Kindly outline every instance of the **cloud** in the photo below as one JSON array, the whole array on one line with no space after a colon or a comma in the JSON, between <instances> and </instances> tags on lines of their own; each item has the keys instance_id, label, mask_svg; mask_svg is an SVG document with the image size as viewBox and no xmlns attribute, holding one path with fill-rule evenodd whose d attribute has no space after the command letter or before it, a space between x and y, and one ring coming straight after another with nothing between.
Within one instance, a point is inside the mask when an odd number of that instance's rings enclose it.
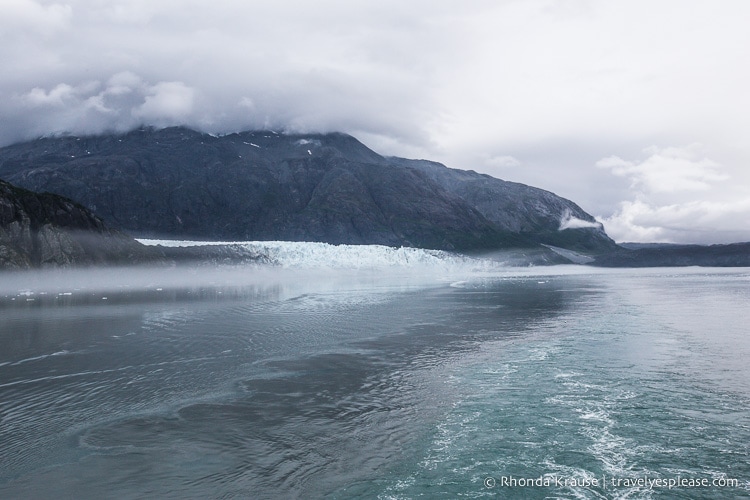
<instances>
[{"instance_id":1,"label":"cloud","mask_svg":"<svg viewBox=\"0 0 750 500\"><path fill-rule=\"evenodd\" d=\"M695 201L663 206L655 206L640 200L622 202L618 211L610 217L600 219L609 235L617 241L685 243L729 243L741 241L750 241L750 228L746 225L750 217L750 197L749 199L718 202Z\"/></svg>"},{"instance_id":2,"label":"cloud","mask_svg":"<svg viewBox=\"0 0 750 500\"><path fill-rule=\"evenodd\" d=\"M195 120L196 91L182 82L163 82L149 83L133 72L119 72L105 82L91 81L75 85L60 83L49 89L35 87L28 92L15 98L17 122L26 123L40 135L63 133L96 133L105 130L123 131L142 125L166 126L183 124Z\"/></svg>"},{"instance_id":3,"label":"cloud","mask_svg":"<svg viewBox=\"0 0 750 500\"><path fill-rule=\"evenodd\" d=\"M111 95L131 94L134 90L142 88L144 85L143 80L137 75L129 71L124 71L114 75L108 80L107 87L107 93Z\"/></svg>"},{"instance_id":4,"label":"cloud","mask_svg":"<svg viewBox=\"0 0 750 500\"><path fill-rule=\"evenodd\" d=\"M457 33L450 26L450 16L455 10L451 2L418 0L405 4L391 0L357 5L335 0L312 3L296 0L274 4L252 1L219 0L211 5L193 0L149 2L142 0L75 0L45 6L29 0L10 0L23 6L24 16L42 27L42 18L58 16L59 29L44 29L46 36L22 36L18 30L0 48L0 60L4 61L4 72L0 80L0 95L12 98L0 103L0 116L17 122L11 127L0 125L0 145L62 130L125 128L139 119L150 126L180 123L213 133L265 127L302 131L340 131L390 137L392 144L428 144L427 128L439 118L440 108L431 93L446 59L457 53ZM76 89L87 81L109 82L124 74L137 75L150 89L140 92L132 82L123 86L146 99L134 106L130 99L115 100L116 85L102 84L109 89L91 102L119 117L117 122L98 117L83 127L80 115L81 100L75 97L55 101L67 111L49 109L47 116L38 108L33 120L18 117L23 114L20 97L54 99L63 89ZM9 18L0 17L0 34L11 28Z\"/></svg>"},{"instance_id":5,"label":"cloud","mask_svg":"<svg viewBox=\"0 0 750 500\"><path fill-rule=\"evenodd\" d=\"M0 16L3 20L0 39L4 37L33 34L35 36L47 37L68 28L72 17L72 8L66 4L55 3L45 6L33 0L4 0L0 5Z\"/></svg>"},{"instance_id":6,"label":"cloud","mask_svg":"<svg viewBox=\"0 0 750 500\"><path fill-rule=\"evenodd\" d=\"M516 158L510 155L500 155L498 156L492 156L487 159L485 163L488 167L495 168L515 168L521 166L521 162Z\"/></svg>"},{"instance_id":7,"label":"cloud","mask_svg":"<svg viewBox=\"0 0 750 500\"><path fill-rule=\"evenodd\" d=\"M148 88L143 103L132 111L133 116L140 118L149 123L155 123L159 125L179 124L188 119L194 110L195 90L180 82L161 82Z\"/></svg>"},{"instance_id":8,"label":"cloud","mask_svg":"<svg viewBox=\"0 0 750 500\"><path fill-rule=\"evenodd\" d=\"M583 220L573 216L569 210L566 210L562 216L560 222L559 231L567 229L595 228L602 229L602 224L598 222L594 222Z\"/></svg>"},{"instance_id":9,"label":"cloud","mask_svg":"<svg viewBox=\"0 0 750 500\"><path fill-rule=\"evenodd\" d=\"M750 240L750 199L746 186L731 186L732 176L728 174L723 166L705 156L705 148L698 144L688 146L660 148L652 146L643 151L650 156L641 161L629 161L616 156L609 156L596 162L597 167L608 170L615 176L630 180L631 195L634 199L620 202L616 211L609 216L599 218L610 236L620 241L690 243L730 242ZM697 193L703 199L694 199Z\"/></svg>"},{"instance_id":10,"label":"cloud","mask_svg":"<svg viewBox=\"0 0 750 500\"><path fill-rule=\"evenodd\" d=\"M0 92L5 97L28 94L33 88L51 90L62 84L75 88L87 81L106 82L115 75L130 72L150 83L179 82L193 92L192 108L186 93L170 106L155 95L137 115L156 124L182 118L186 124L216 133L271 124L277 128L343 131L377 138L395 154L422 148L433 158L458 166L496 168L493 162L468 164L495 156L495 151L514 151L539 142L600 140L601 135L629 140L668 130L680 133L697 129L718 136L717 119L721 117L724 131L741 122L740 98L750 83L744 62L748 36L741 14L750 10L746 2L730 0L719 8L712 2L700 0L687 9L670 0L660 6L643 0L622 3L534 0L478 0L458 10L454 1L440 0L361 2L288 0L284 2L168 0L74 0L58 1L8 0L0 4L0 58L4 63ZM42 127L24 122L0 128L0 144L35 136ZM1 117L12 118L19 110L6 103L0 105ZM107 106L126 121L131 112ZM51 122L55 130L65 126L57 115ZM550 179L548 172L528 173ZM157 119L156 110L167 113Z\"/></svg>"},{"instance_id":11,"label":"cloud","mask_svg":"<svg viewBox=\"0 0 750 500\"><path fill-rule=\"evenodd\" d=\"M36 87L29 92L25 97L25 101L32 107L43 106L62 106L74 95L75 89L71 86L67 84L59 84L48 92L43 89Z\"/></svg>"},{"instance_id":12,"label":"cloud","mask_svg":"<svg viewBox=\"0 0 750 500\"><path fill-rule=\"evenodd\" d=\"M704 191L710 189L712 182L725 180L729 177L722 171L717 163L700 155L703 149L700 144L694 144L686 147L678 147L660 148L653 146L645 150L650 156L642 162L633 162L624 160L616 156L611 156L598 161L595 166L602 168L610 169L614 175L631 179L631 188L643 190L650 193L689 191Z\"/></svg>"}]
</instances>

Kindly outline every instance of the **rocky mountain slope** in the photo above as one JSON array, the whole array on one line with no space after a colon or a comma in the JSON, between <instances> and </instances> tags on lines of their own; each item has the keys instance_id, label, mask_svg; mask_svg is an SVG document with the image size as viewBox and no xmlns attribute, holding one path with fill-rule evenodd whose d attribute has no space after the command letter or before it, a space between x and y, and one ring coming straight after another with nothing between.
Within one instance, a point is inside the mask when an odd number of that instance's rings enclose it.
<instances>
[{"instance_id":1,"label":"rocky mountain slope","mask_svg":"<svg viewBox=\"0 0 750 500\"><path fill-rule=\"evenodd\" d=\"M592 254L606 253L617 249L617 245L607 236L601 224L573 202L548 191L518 183L500 180L485 174L448 168L439 163L423 160L409 160L393 158L394 163L421 171L448 192L462 199L502 230L523 235L536 242Z\"/></svg>"},{"instance_id":2,"label":"rocky mountain slope","mask_svg":"<svg viewBox=\"0 0 750 500\"><path fill-rule=\"evenodd\" d=\"M358 244L377 244L468 251L482 251L509 248L538 248L541 243L597 254L617 248L591 216L575 204L546 191L432 163L379 156L349 135L340 134L285 135L272 132L247 132L216 137L183 128L160 129L143 129L120 135L45 138L0 149L0 177L31 190L53 192L75 199L113 226L137 236L221 240L279 240ZM561 230L566 219L577 223Z\"/></svg>"},{"instance_id":3,"label":"rocky mountain slope","mask_svg":"<svg viewBox=\"0 0 750 500\"><path fill-rule=\"evenodd\" d=\"M159 261L159 257L153 251L121 233L108 228L100 220L84 207L64 197L46 193L40 194L16 187L0 180L0 269L23 269L35 267L58 267L74 265L109 264L118 264Z\"/></svg>"}]
</instances>

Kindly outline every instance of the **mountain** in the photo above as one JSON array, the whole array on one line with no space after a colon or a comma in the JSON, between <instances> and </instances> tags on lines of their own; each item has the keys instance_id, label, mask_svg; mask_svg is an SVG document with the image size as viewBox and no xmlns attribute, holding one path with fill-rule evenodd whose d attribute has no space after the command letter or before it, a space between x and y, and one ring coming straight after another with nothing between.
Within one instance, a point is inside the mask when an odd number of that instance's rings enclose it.
<instances>
[{"instance_id":1,"label":"mountain","mask_svg":"<svg viewBox=\"0 0 750 500\"><path fill-rule=\"evenodd\" d=\"M617 246L606 234L602 225L573 202L548 191L518 183L500 180L485 174L448 168L439 163L423 160L411 160L392 158L393 163L421 171L448 192L460 198L477 210L497 227L504 231L521 234L536 242L586 253L599 254L616 250Z\"/></svg>"},{"instance_id":2,"label":"mountain","mask_svg":"<svg viewBox=\"0 0 750 500\"><path fill-rule=\"evenodd\" d=\"M356 244L377 244L478 252L509 248L539 249L541 243L593 254L608 252L617 247L598 224L577 205L546 191L472 172L452 169L432 162L383 157L350 136L341 133L293 135L266 131L246 132L217 137L178 127L157 130L144 128L120 135L44 138L0 149L0 177L30 190L54 192L76 200L115 227L140 237L162 237L213 240L280 240Z\"/></svg>"},{"instance_id":3,"label":"mountain","mask_svg":"<svg viewBox=\"0 0 750 500\"><path fill-rule=\"evenodd\" d=\"M64 197L47 193L38 194L0 180L0 269L23 269L35 267L58 267L74 265L113 264L152 262L160 260L155 252L123 234L106 227L101 220L84 207Z\"/></svg>"},{"instance_id":4,"label":"mountain","mask_svg":"<svg viewBox=\"0 0 750 500\"><path fill-rule=\"evenodd\" d=\"M628 243L619 250L605 255L598 256L591 264L596 266L607 267L668 267L691 266L722 267L750 267L750 243L741 243L709 245L652 244Z\"/></svg>"}]
</instances>

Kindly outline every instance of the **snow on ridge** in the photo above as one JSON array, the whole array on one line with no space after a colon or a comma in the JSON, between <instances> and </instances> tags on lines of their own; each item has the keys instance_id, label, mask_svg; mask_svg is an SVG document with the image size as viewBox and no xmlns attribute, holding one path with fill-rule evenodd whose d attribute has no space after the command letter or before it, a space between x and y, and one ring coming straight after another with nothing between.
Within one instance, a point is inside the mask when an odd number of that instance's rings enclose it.
<instances>
[{"instance_id":1,"label":"snow on ridge","mask_svg":"<svg viewBox=\"0 0 750 500\"><path fill-rule=\"evenodd\" d=\"M349 269L398 268L465 268L477 270L484 270L501 267L501 263L482 259L476 259L439 250L435 250L406 247L392 247L380 245L334 245L326 243L311 242L266 241L221 242L137 239L140 243L152 246L160 245L166 247L210 246L222 245L243 247L255 254L264 257L269 262L285 268L326 268Z\"/></svg>"}]
</instances>

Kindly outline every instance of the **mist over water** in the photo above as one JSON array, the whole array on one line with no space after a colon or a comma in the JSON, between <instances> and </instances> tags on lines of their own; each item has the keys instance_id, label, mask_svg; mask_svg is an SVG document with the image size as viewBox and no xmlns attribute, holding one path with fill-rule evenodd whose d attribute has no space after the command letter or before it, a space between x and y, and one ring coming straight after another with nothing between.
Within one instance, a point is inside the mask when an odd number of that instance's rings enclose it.
<instances>
[{"instance_id":1,"label":"mist over water","mask_svg":"<svg viewBox=\"0 0 750 500\"><path fill-rule=\"evenodd\" d=\"M4 275L0 291L0 496L4 498L433 498L697 498L750 497L750 341L746 336L750 275L743 269L600 270L578 267L487 270L432 268L327 269L207 268L100 270ZM560 487L501 487L503 476L581 479L660 477L737 478L732 488Z\"/></svg>"}]
</instances>

